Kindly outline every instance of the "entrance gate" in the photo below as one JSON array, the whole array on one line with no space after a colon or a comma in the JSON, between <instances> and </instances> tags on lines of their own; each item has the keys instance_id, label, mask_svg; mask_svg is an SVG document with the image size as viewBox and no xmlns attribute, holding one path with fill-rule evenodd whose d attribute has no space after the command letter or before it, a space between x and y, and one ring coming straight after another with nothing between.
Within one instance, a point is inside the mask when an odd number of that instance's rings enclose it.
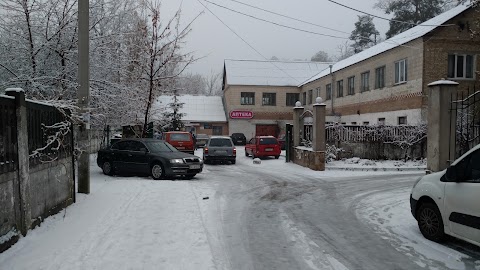
<instances>
[{"instance_id":1,"label":"entrance gate","mask_svg":"<svg viewBox=\"0 0 480 270\"><path fill-rule=\"evenodd\" d=\"M480 143L480 91L476 91L475 86L471 92L470 88L467 93L463 92L458 92L452 95L452 100L450 110L452 114L456 115L456 123L450 122L450 130L455 129L455 132L450 132L450 134L454 134L455 138L451 138L451 142L455 141L454 154L455 160L475 146Z\"/></svg>"}]
</instances>

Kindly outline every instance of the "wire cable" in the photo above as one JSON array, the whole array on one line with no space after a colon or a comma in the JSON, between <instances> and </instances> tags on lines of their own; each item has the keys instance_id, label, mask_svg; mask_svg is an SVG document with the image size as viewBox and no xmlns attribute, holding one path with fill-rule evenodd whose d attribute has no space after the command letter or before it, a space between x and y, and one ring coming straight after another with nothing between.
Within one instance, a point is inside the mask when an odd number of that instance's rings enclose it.
<instances>
[{"instance_id":1,"label":"wire cable","mask_svg":"<svg viewBox=\"0 0 480 270\"><path fill-rule=\"evenodd\" d=\"M265 56L256 49L248 42L242 37L234 30L229 26L219 17L204 4L199 0L196 0L206 9L215 17L225 26L233 33L239 38L253 50L263 58L266 60L279 70L281 71L289 77L293 79L298 83L302 83L300 81L293 77L284 70L279 67L273 63L274 62L268 60Z\"/></svg>"},{"instance_id":2,"label":"wire cable","mask_svg":"<svg viewBox=\"0 0 480 270\"><path fill-rule=\"evenodd\" d=\"M355 11L360 13L364 14L380 19L398 23L407 24L415 26L419 26L438 27L443 27L454 26L454 24L438 25L433 25L419 24L408 22L391 19L375 15L356 9L341 3L331 0L326 0L328 1L335 4Z\"/></svg>"}]
</instances>

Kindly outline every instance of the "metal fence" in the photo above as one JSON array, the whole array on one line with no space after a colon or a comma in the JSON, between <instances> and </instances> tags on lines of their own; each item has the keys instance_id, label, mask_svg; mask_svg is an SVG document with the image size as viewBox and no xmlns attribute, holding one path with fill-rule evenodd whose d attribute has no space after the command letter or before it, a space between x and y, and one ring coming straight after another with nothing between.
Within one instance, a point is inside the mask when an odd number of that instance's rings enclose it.
<instances>
[{"instance_id":1,"label":"metal fence","mask_svg":"<svg viewBox=\"0 0 480 270\"><path fill-rule=\"evenodd\" d=\"M0 96L0 174L11 172L17 170L17 166L16 164L18 161L17 151L16 124L17 123L16 118L15 99L10 97L4 96Z\"/></svg>"},{"instance_id":2,"label":"metal fence","mask_svg":"<svg viewBox=\"0 0 480 270\"><path fill-rule=\"evenodd\" d=\"M377 142L405 144L415 144L425 138L427 133L427 125L407 126L408 125L400 126L389 126L385 125L369 126L335 125L330 125L326 127L326 141L330 143L339 142L356 142L360 143L367 142Z\"/></svg>"},{"instance_id":3,"label":"metal fence","mask_svg":"<svg viewBox=\"0 0 480 270\"><path fill-rule=\"evenodd\" d=\"M28 145L30 157L30 166L33 166L42 163L71 156L72 152L72 135L71 124L67 116L69 112L58 109L56 107L29 101L27 104L27 110L28 124L27 128L28 132Z\"/></svg>"}]
</instances>

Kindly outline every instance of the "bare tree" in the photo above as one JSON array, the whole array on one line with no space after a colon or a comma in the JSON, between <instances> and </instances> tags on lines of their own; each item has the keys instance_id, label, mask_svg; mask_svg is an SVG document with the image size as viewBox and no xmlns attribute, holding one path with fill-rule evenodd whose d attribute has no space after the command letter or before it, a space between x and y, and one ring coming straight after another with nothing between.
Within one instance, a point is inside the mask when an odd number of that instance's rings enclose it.
<instances>
[{"instance_id":1,"label":"bare tree","mask_svg":"<svg viewBox=\"0 0 480 270\"><path fill-rule=\"evenodd\" d=\"M205 91L205 95L210 96L220 95L221 93L222 73L216 73L213 71L211 71L210 75L205 77L205 82L206 86Z\"/></svg>"}]
</instances>

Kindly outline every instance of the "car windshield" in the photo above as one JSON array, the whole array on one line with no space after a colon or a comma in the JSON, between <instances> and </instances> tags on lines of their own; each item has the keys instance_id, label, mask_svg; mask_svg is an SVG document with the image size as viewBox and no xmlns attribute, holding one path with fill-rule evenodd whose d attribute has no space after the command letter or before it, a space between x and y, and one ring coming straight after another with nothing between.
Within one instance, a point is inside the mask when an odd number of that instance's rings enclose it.
<instances>
[{"instance_id":1,"label":"car windshield","mask_svg":"<svg viewBox=\"0 0 480 270\"><path fill-rule=\"evenodd\" d=\"M174 134L170 134L170 140L173 141L190 141L190 136L189 134L179 133L172 133Z\"/></svg>"},{"instance_id":2,"label":"car windshield","mask_svg":"<svg viewBox=\"0 0 480 270\"><path fill-rule=\"evenodd\" d=\"M278 144L277 140L274 138L260 138L260 145L267 145L274 144Z\"/></svg>"},{"instance_id":3,"label":"car windshield","mask_svg":"<svg viewBox=\"0 0 480 270\"><path fill-rule=\"evenodd\" d=\"M178 150L167 142L157 141L159 142L146 142L146 144L148 148L151 152L177 152Z\"/></svg>"},{"instance_id":4,"label":"car windshield","mask_svg":"<svg viewBox=\"0 0 480 270\"><path fill-rule=\"evenodd\" d=\"M209 146L214 147L232 147L232 143L230 139L222 138L215 138L210 140Z\"/></svg>"}]
</instances>

